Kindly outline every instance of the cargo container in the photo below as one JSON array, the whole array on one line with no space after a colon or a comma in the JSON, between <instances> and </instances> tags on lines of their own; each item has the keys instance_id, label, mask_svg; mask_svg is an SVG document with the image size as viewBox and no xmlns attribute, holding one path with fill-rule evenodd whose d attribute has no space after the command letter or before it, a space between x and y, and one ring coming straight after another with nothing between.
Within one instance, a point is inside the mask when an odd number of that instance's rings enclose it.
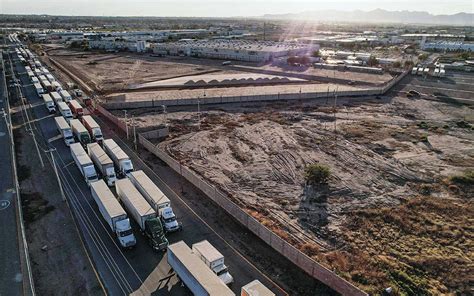
<instances>
[{"instance_id":1,"label":"cargo container","mask_svg":"<svg viewBox=\"0 0 474 296\"><path fill-rule=\"evenodd\" d=\"M34 86L36 91L39 96L41 96L44 92L44 90L41 84L39 83L35 83Z\"/></svg>"},{"instance_id":2,"label":"cargo container","mask_svg":"<svg viewBox=\"0 0 474 296\"><path fill-rule=\"evenodd\" d=\"M77 166L84 178L87 184L90 186L90 183L94 182L98 180L97 174L92 161L89 157L80 143L74 143L70 145L71 154Z\"/></svg>"},{"instance_id":3,"label":"cargo container","mask_svg":"<svg viewBox=\"0 0 474 296\"><path fill-rule=\"evenodd\" d=\"M69 146L73 143L75 142L74 139L72 131L69 125L62 115L57 117L55 117L55 119L56 125L63 138L66 145Z\"/></svg>"},{"instance_id":4,"label":"cargo container","mask_svg":"<svg viewBox=\"0 0 474 296\"><path fill-rule=\"evenodd\" d=\"M97 123L90 115L87 115L82 117L82 122L83 124L89 132L90 135L93 141L95 141L102 144L103 138L102 132L100 127Z\"/></svg>"},{"instance_id":5,"label":"cargo container","mask_svg":"<svg viewBox=\"0 0 474 296\"><path fill-rule=\"evenodd\" d=\"M131 227L130 222L125 211L105 183L101 180L91 183L91 193L95 201L102 216L116 236L121 246L125 248L129 248L136 245L136 240Z\"/></svg>"},{"instance_id":6,"label":"cargo container","mask_svg":"<svg viewBox=\"0 0 474 296\"><path fill-rule=\"evenodd\" d=\"M53 75L49 74L47 74L45 75L48 80L48 81L52 83L53 81L57 81L56 80Z\"/></svg>"},{"instance_id":7,"label":"cargo container","mask_svg":"<svg viewBox=\"0 0 474 296\"><path fill-rule=\"evenodd\" d=\"M233 278L228 271L227 267L224 263L224 256L213 246L206 240L199 242L192 245L192 249L193 253L205 263L208 268L209 268L221 279L224 284L229 285L234 282Z\"/></svg>"},{"instance_id":8,"label":"cargo container","mask_svg":"<svg viewBox=\"0 0 474 296\"><path fill-rule=\"evenodd\" d=\"M50 94L53 100L57 105L58 103L63 101L61 96L60 96L58 92L51 92Z\"/></svg>"},{"instance_id":9,"label":"cargo container","mask_svg":"<svg viewBox=\"0 0 474 296\"><path fill-rule=\"evenodd\" d=\"M127 176L134 170L133 165L130 159L126 153L119 147L113 139L107 139L103 141L103 146L106 153L110 156L114 163L116 170L120 176Z\"/></svg>"},{"instance_id":10,"label":"cargo container","mask_svg":"<svg viewBox=\"0 0 474 296\"><path fill-rule=\"evenodd\" d=\"M241 288L241 296L275 296L275 294L269 289L265 286L259 281L258 280L254 280Z\"/></svg>"},{"instance_id":11,"label":"cargo container","mask_svg":"<svg viewBox=\"0 0 474 296\"><path fill-rule=\"evenodd\" d=\"M62 97L64 102L70 102L68 101L72 100L72 98L68 91L64 90L61 90L60 93L61 97Z\"/></svg>"},{"instance_id":12,"label":"cargo container","mask_svg":"<svg viewBox=\"0 0 474 296\"><path fill-rule=\"evenodd\" d=\"M130 172L129 179L152 207L158 215L164 227L166 232L172 232L177 231L182 229L182 226L178 223L175 215L171 207L170 201L168 198L153 182L142 170Z\"/></svg>"},{"instance_id":13,"label":"cargo container","mask_svg":"<svg viewBox=\"0 0 474 296\"><path fill-rule=\"evenodd\" d=\"M73 132L75 138L77 142L80 142L84 147L88 144L92 142L91 141L89 134L87 130L78 119L74 119L70 120L70 125Z\"/></svg>"},{"instance_id":14,"label":"cargo container","mask_svg":"<svg viewBox=\"0 0 474 296\"><path fill-rule=\"evenodd\" d=\"M53 91L53 89L51 83L48 81L43 81L45 80L41 81L43 88L49 92Z\"/></svg>"},{"instance_id":15,"label":"cargo container","mask_svg":"<svg viewBox=\"0 0 474 296\"><path fill-rule=\"evenodd\" d=\"M113 162L110 158L100 146L99 144L95 143L91 143L87 145L88 155L92 160L97 168L103 179L107 182L108 186L114 186L116 179L115 171Z\"/></svg>"},{"instance_id":16,"label":"cargo container","mask_svg":"<svg viewBox=\"0 0 474 296\"><path fill-rule=\"evenodd\" d=\"M63 102L59 102L57 105L59 110L61 114L65 119L68 123L73 119L72 113L70 109L67 105L67 104Z\"/></svg>"},{"instance_id":17,"label":"cargo container","mask_svg":"<svg viewBox=\"0 0 474 296\"><path fill-rule=\"evenodd\" d=\"M52 84L53 90L59 93L61 90L62 92L62 86L58 83L60 82L54 81L50 84Z\"/></svg>"},{"instance_id":18,"label":"cargo container","mask_svg":"<svg viewBox=\"0 0 474 296\"><path fill-rule=\"evenodd\" d=\"M194 295L201 296L229 296L236 295L198 258L186 244L183 240L168 246L167 259L168 264L170 265L178 277Z\"/></svg>"},{"instance_id":19,"label":"cargo container","mask_svg":"<svg viewBox=\"0 0 474 296\"><path fill-rule=\"evenodd\" d=\"M78 101L74 100L70 100L68 103L69 106L72 112L74 117L76 118L80 118L83 116L84 112L83 108L82 107Z\"/></svg>"},{"instance_id":20,"label":"cargo container","mask_svg":"<svg viewBox=\"0 0 474 296\"><path fill-rule=\"evenodd\" d=\"M55 104L50 95L51 94L44 94L42 95L43 101L46 107L50 114L55 113L56 111Z\"/></svg>"},{"instance_id":21,"label":"cargo container","mask_svg":"<svg viewBox=\"0 0 474 296\"><path fill-rule=\"evenodd\" d=\"M119 199L125 207L128 212L137 223L139 226L142 232L148 239L151 245L154 250L166 250L168 245L168 241L165 236L160 222L156 215L156 213L134 186L129 179L125 178L126 179L116 180L115 185L116 191Z\"/></svg>"}]
</instances>

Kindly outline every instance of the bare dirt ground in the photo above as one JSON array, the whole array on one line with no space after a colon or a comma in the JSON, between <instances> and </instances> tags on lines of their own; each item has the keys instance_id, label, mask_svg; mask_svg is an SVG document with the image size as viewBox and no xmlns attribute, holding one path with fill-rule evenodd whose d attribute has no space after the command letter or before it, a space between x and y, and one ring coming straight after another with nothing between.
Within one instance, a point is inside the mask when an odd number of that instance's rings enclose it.
<instances>
[{"instance_id":1,"label":"bare dirt ground","mask_svg":"<svg viewBox=\"0 0 474 296\"><path fill-rule=\"evenodd\" d=\"M252 78L255 74L266 75L273 75L292 78L287 81L289 83L296 78L313 80L333 78L337 80L350 81L354 83L369 86L379 85L393 78L389 73L381 75L338 71L331 71L309 67L294 67L279 65L258 65L253 63L234 61L231 66L222 66L222 60L218 60L184 57L153 57L147 54L125 53L107 53L75 51L63 48L48 48L46 53L67 68L90 86L100 92L112 93L127 89L133 89L142 83L148 86L163 80L177 78L184 79L188 76L192 79L198 81L199 75L217 74L224 80L227 74L232 81L233 75L247 75ZM248 85L258 82L249 81ZM298 78L298 74L306 75ZM183 89L188 85L184 84Z\"/></svg>"},{"instance_id":2,"label":"bare dirt ground","mask_svg":"<svg viewBox=\"0 0 474 296\"><path fill-rule=\"evenodd\" d=\"M42 154L47 167L42 168L31 136L22 128L17 127L14 131L18 168L18 177L20 184L21 196L30 256L36 293L40 295L103 295L104 293L94 272L92 266L82 245L67 203L62 200L58 185L52 169L46 159L46 155ZM22 117L18 113L12 117L14 122L19 123ZM58 277L62 279L58 282Z\"/></svg>"},{"instance_id":3,"label":"bare dirt ground","mask_svg":"<svg viewBox=\"0 0 474 296\"><path fill-rule=\"evenodd\" d=\"M474 213L472 189L474 162L473 110L466 106L395 96L386 103L381 102L341 104L333 114L333 108L312 103L290 107L285 104L228 108L201 112L199 130L197 112L179 112L165 114L136 112L138 124L144 128L166 122L170 124L171 137L160 143L160 147L230 195L233 200L278 234L368 292L379 294L382 288L393 287L396 293L413 295L451 293L468 293L474 270L472 217ZM331 175L328 187L313 188L313 194L305 194L304 171L306 165L320 163L330 167Z\"/></svg>"}]
</instances>

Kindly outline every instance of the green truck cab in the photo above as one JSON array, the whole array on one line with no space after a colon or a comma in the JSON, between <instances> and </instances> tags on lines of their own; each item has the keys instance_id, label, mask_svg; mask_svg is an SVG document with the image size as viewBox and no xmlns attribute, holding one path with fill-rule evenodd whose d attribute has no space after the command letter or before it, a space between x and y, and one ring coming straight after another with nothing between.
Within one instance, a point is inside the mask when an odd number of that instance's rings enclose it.
<instances>
[{"instance_id":1,"label":"green truck cab","mask_svg":"<svg viewBox=\"0 0 474 296\"><path fill-rule=\"evenodd\" d=\"M147 219L145 222L145 228L144 233L148 239L150 243L150 244L154 250L161 251L161 250L166 251L167 247L169 243L166 237L165 236L163 228L161 223L159 219L157 218L150 218L152 219Z\"/></svg>"}]
</instances>

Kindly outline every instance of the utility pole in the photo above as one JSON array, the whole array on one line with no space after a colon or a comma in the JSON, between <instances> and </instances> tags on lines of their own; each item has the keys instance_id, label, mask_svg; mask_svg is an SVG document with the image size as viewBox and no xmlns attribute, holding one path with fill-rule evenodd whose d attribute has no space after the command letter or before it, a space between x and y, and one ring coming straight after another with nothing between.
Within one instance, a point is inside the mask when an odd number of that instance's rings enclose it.
<instances>
[{"instance_id":1,"label":"utility pole","mask_svg":"<svg viewBox=\"0 0 474 296\"><path fill-rule=\"evenodd\" d=\"M200 130L201 125L200 112L200 101L199 96L197 101L198 113L198 129Z\"/></svg>"},{"instance_id":2,"label":"utility pole","mask_svg":"<svg viewBox=\"0 0 474 296\"><path fill-rule=\"evenodd\" d=\"M337 118L336 114L337 98L337 94L338 88L337 86L334 96L334 128L335 142L336 144L337 138Z\"/></svg>"},{"instance_id":3,"label":"utility pole","mask_svg":"<svg viewBox=\"0 0 474 296\"><path fill-rule=\"evenodd\" d=\"M134 144L135 150L137 150L137 144L136 129L135 120L133 114L132 116L132 122L133 128Z\"/></svg>"},{"instance_id":4,"label":"utility pole","mask_svg":"<svg viewBox=\"0 0 474 296\"><path fill-rule=\"evenodd\" d=\"M129 138L129 134L128 125L127 110L123 110L125 119L126 131L126 135L128 141Z\"/></svg>"}]
</instances>

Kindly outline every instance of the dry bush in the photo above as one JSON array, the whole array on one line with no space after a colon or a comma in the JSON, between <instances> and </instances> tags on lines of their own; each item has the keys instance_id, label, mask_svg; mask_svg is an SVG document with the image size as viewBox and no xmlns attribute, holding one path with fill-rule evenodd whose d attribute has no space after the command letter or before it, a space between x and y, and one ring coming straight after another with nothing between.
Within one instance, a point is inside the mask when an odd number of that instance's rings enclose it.
<instances>
[{"instance_id":1,"label":"dry bush","mask_svg":"<svg viewBox=\"0 0 474 296\"><path fill-rule=\"evenodd\" d=\"M301 245L299 249L304 253L309 256L312 257L318 254L320 250L318 245L317 245L313 243L306 243L302 245Z\"/></svg>"}]
</instances>

